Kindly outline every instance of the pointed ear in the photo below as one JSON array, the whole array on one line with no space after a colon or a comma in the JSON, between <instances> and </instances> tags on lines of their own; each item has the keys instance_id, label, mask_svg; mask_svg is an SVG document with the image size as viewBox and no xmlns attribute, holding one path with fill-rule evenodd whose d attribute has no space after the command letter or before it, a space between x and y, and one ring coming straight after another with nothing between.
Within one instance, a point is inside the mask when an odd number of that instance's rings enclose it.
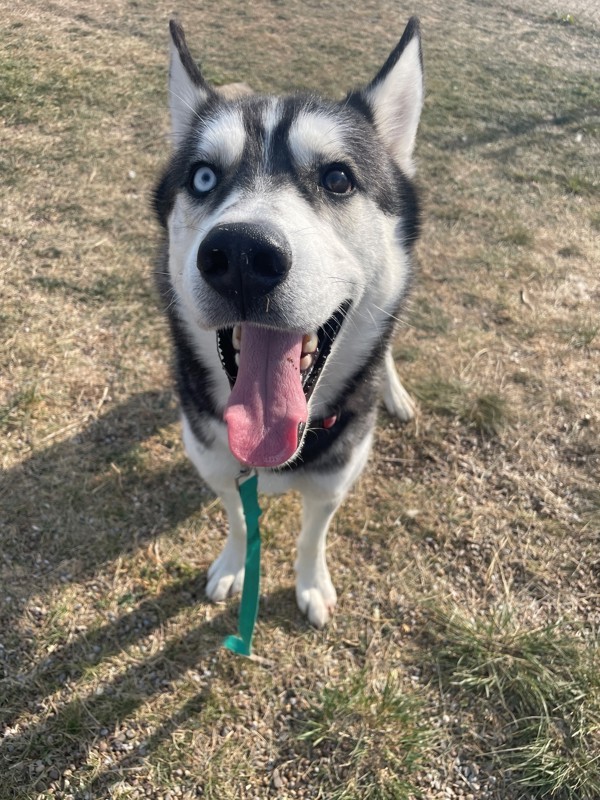
<instances>
[{"instance_id":1,"label":"pointed ear","mask_svg":"<svg viewBox=\"0 0 600 800\"><path fill-rule=\"evenodd\" d=\"M414 173L412 154L424 97L423 72L419 20L414 16L409 21L400 42L392 52L378 74L362 93L373 112L375 125L394 159L403 171L409 176Z\"/></svg>"},{"instance_id":2,"label":"pointed ear","mask_svg":"<svg viewBox=\"0 0 600 800\"><path fill-rule=\"evenodd\" d=\"M171 37L169 80L169 97L173 142L175 146L181 142L189 128L189 124L196 111L197 106L212 96L213 91L204 80L198 67L191 55L187 45L183 29L177 21L171 19L169 24Z\"/></svg>"}]
</instances>

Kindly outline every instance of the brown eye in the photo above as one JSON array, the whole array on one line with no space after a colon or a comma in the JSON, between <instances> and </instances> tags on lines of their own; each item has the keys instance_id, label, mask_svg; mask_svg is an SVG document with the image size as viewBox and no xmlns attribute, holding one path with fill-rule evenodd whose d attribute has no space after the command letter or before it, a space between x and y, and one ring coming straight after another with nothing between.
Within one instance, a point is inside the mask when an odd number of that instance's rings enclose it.
<instances>
[{"instance_id":1,"label":"brown eye","mask_svg":"<svg viewBox=\"0 0 600 800\"><path fill-rule=\"evenodd\" d=\"M347 170L339 166L335 166L327 169L324 173L322 179L322 184L327 191L338 194L349 194L354 188L351 179Z\"/></svg>"}]
</instances>

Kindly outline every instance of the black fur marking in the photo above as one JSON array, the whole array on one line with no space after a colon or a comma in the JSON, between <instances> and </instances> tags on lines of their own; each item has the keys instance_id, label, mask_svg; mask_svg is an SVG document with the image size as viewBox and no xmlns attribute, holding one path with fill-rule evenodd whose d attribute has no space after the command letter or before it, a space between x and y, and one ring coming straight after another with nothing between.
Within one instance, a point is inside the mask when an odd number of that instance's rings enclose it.
<instances>
[{"instance_id":1,"label":"black fur marking","mask_svg":"<svg viewBox=\"0 0 600 800\"><path fill-rule=\"evenodd\" d=\"M410 42L416 36L419 41L419 56L422 70L423 62L420 32L420 23L418 17L414 16L409 19L409 21L398 44L390 54L383 66L376 76L367 88L368 90L373 88L382 81L383 81L393 68Z\"/></svg>"},{"instance_id":2,"label":"black fur marking","mask_svg":"<svg viewBox=\"0 0 600 800\"><path fill-rule=\"evenodd\" d=\"M165 170L159 182L155 188L152 195L152 205L159 222L164 229L167 229L168 218L173 208L177 192L179 188L179 182L176 167L173 160Z\"/></svg>"},{"instance_id":3,"label":"black fur marking","mask_svg":"<svg viewBox=\"0 0 600 800\"><path fill-rule=\"evenodd\" d=\"M176 312L173 300L172 289L168 273L168 243L164 236L156 264L155 279L164 312L168 320L172 337L174 361L173 369L182 408L190 423L193 433L202 444L209 446L213 439L212 435L208 432L206 422L212 419L221 419L211 394L213 379L211 371L205 368L194 352L183 325Z\"/></svg>"},{"instance_id":4,"label":"black fur marking","mask_svg":"<svg viewBox=\"0 0 600 800\"><path fill-rule=\"evenodd\" d=\"M397 192L400 198L400 207L398 216L400 217L398 229L399 238L409 252L411 252L420 235L421 225L421 209L417 190L415 184L409 179L396 167Z\"/></svg>"},{"instance_id":5,"label":"black fur marking","mask_svg":"<svg viewBox=\"0 0 600 800\"><path fill-rule=\"evenodd\" d=\"M372 107L366 99L362 91L353 91L348 94L343 104L344 107L353 109L364 117L370 125L374 126L374 117Z\"/></svg>"},{"instance_id":6,"label":"black fur marking","mask_svg":"<svg viewBox=\"0 0 600 800\"><path fill-rule=\"evenodd\" d=\"M188 76L195 86L201 88L209 94L213 94L212 88L205 82L200 70L190 53L186 40L184 31L182 27L175 19L171 19L169 25L171 36L178 53L183 66Z\"/></svg>"}]
</instances>

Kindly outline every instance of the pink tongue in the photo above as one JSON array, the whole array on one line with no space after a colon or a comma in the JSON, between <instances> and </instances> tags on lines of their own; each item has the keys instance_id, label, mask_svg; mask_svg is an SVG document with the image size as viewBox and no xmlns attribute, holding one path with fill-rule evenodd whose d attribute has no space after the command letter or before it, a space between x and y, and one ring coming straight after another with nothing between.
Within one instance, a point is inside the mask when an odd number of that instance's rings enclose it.
<instances>
[{"instance_id":1,"label":"pink tongue","mask_svg":"<svg viewBox=\"0 0 600 800\"><path fill-rule=\"evenodd\" d=\"M251 466L273 467L283 464L292 457L298 446L298 425L307 421L307 404L302 387L299 366L302 348L302 334L276 331L258 327L250 324L243 324L238 374L223 416L228 426L229 446L234 456L240 461Z\"/></svg>"}]
</instances>

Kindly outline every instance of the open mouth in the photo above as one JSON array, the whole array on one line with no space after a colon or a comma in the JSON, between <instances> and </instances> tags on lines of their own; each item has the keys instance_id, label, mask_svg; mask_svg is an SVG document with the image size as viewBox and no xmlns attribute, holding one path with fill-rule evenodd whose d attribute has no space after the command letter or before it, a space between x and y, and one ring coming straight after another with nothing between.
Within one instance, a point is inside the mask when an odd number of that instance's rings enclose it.
<instances>
[{"instance_id":1,"label":"open mouth","mask_svg":"<svg viewBox=\"0 0 600 800\"><path fill-rule=\"evenodd\" d=\"M269 329L246 323L219 330L217 334L217 346L222 365L229 379L232 391L224 416L228 429L230 449L240 462L253 466L273 467L280 466L290 460L299 448L308 419L307 404L316 386L351 304L348 300L317 331L303 334Z\"/></svg>"},{"instance_id":2,"label":"open mouth","mask_svg":"<svg viewBox=\"0 0 600 800\"><path fill-rule=\"evenodd\" d=\"M303 345L301 353L300 367L302 384L306 400L310 399L331 350L334 341L337 336L352 302L347 300L316 333L304 334L303 339ZM217 346L222 365L233 389L238 373L241 346L242 326L238 325L217 331Z\"/></svg>"}]
</instances>

